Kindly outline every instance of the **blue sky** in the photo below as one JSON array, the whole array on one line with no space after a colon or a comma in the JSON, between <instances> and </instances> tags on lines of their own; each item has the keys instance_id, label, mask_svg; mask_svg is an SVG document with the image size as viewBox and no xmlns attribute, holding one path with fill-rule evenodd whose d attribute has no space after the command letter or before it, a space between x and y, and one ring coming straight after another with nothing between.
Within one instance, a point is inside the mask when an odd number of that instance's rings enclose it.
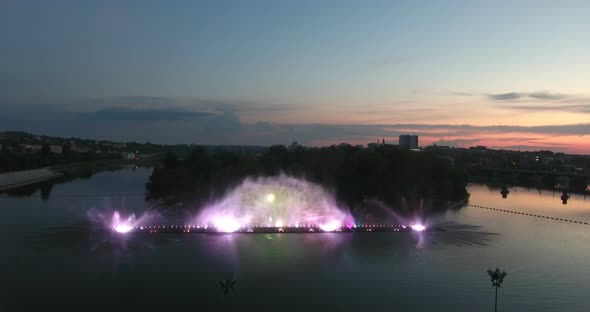
<instances>
[{"instance_id":1,"label":"blue sky","mask_svg":"<svg viewBox=\"0 0 590 312\"><path fill-rule=\"evenodd\" d=\"M122 140L147 140L173 143L272 144L298 140L306 144L319 145L343 141L366 143L380 136L393 140L407 129L419 134L429 143L446 139L440 134L460 125L473 125L473 131L457 137L465 145L481 143L494 146L522 145L590 153L587 134L590 130L590 56L590 2L582 1L124 1L8 1L0 2L0 130L24 130L63 135L73 131L93 137ZM486 127L501 125L516 126L521 130L490 135ZM262 130L270 127L298 129L306 133ZM147 128L156 124L169 129L165 135ZM573 126L581 130L574 134L568 131ZM552 128L552 134L537 130ZM330 128L329 134L316 129ZM500 138L515 138L502 143Z\"/></svg>"}]
</instances>

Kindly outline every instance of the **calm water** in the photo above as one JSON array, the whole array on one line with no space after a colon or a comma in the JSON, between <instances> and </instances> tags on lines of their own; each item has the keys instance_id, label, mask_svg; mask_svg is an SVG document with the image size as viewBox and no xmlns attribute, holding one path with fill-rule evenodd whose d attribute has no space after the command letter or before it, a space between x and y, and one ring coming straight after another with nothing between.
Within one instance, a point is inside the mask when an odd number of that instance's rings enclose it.
<instances>
[{"instance_id":1,"label":"calm water","mask_svg":"<svg viewBox=\"0 0 590 312\"><path fill-rule=\"evenodd\" d=\"M150 169L141 169L97 174L91 178L54 186L49 201L42 201L39 195L18 198L0 197L0 242L3 248L0 254L0 311L19 311L34 308L43 309L131 311L181 310L302 311L492 311L494 293L485 269L499 266L509 273L499 293L499 311L590 311L590 274L587 264L590 259L590 226L509 214L470 207L431 218L428 222L444 224L450 231L419 235L415 233L226 235L162 235L148 239L130 238L124 241L89 233L82 222L90 209L140 211L147 207L142 197L60 197L67 194L142 193ZM502 199L499 190L472 184L470 203L590 222L590 198L573 196L567 205L562 205L558 194L513 188L507 199ZM237 272L238 279L235 293L228 297L222 296L217 282L228 272Z\"/></svg>"}]
</instances>

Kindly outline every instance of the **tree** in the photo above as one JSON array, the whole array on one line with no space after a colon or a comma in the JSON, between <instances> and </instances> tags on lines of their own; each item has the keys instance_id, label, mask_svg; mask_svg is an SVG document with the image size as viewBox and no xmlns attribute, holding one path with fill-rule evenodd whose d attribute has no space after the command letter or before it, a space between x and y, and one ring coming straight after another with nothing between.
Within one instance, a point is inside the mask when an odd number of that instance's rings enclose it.
<instances>
[{"instance_id":1,"label":"tree","mask_svg":"<svg viewBox=\"0 0 590 312\"><path fill-rule=\"evenodd\" d=\"M168 151L165 155L162 161L164 165L167 169L175 169L178 165L178 160L176 154L170 151Z\"/></svg>"},{"instance_id":2,"label":"tree","mask_svg":"<svg viewBox=\"0 0 590 312\"><path fill-rule=\"evenodd\" d=\"M47 144L43 144L41 150L41 154L44 156L46 156L50 154L51 152L51 147Z\"/></svg>"},{"instance_id":3,"label":"tree","mask_svg":"<svg viewBox=\"0 0 590 312\"><path fill-rule=\"evenodd\" d=\"M271 176L283 173L319 184L335 192L337 200L345 202L350 208L361 204L368 198L377 198L387 204L396 205L400 199L414 199L423 198L448 201L463 200L468 196L466 189L467 177L463 171L452 166L447 159L435 155L412 152L385 145L374 149L367 149L344 145L337 145L321 148L288 148L276 144L257 156L237 150L208 151L202 147L195 147L181 161L170 151L162 158L162 167L154 170L148 190L154 198L169 195L186 196L185 201L192 201L202 203L225 192L237 183L248 177L255 176Z\"/></svg>"}]
</instances>

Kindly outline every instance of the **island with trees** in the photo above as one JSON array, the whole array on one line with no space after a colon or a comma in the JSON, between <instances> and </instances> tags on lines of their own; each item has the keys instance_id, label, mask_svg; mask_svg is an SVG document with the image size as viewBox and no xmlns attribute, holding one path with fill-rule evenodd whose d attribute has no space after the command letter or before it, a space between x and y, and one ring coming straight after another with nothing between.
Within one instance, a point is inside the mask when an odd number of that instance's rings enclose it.
<instances>
[{"instance_id":1,"label":"island with trees","mask_svg":"<svg viewBox=\"0 0 590 312\"><path fill-rule=\"evenodd\" d=\"M397 205L401 199L408 200L425 200L440 202L464 203L468 196L467 189L467 177L463 170L455 168L448 159L431 154L405 150L389 145L384 145L373 148L358 147L347 144L341 144L328 147L311 148L276 145L258 153L235 152L229 151L213 153L203 147L195 147L185 158L180 159L171 151L162 158L161 164L153 169L153 173L146 185L148 198L169 203L180 202L190 202L197 206L222 195L248 177L266 177L284 174L308 180L334 192L338 201L353 209L362 209L362 203L371 199L376 199L386 204Z\"/></svg>"}]
</instances>

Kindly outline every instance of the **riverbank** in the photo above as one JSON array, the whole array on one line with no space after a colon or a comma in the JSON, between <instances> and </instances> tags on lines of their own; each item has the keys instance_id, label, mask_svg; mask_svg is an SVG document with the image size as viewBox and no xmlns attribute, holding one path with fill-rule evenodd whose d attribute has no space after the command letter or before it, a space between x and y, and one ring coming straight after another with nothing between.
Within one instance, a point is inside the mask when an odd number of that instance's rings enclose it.
<instances>
[{"instance_id":1,"label":"riverbank","mask_svg":"<svg viewBox=\"0 0 590 312\"><path fill-rule=\"evenodd\" d=\"M63 173L59 172L52 168L48 167L44 168L28 170L0 173L0 191L45 181L57 178L63 176Z\"/></svg>"},{"instance_id":2,"label":"riverbank","mask_svg":"<svg viewBox=\"0 0 590 312\"><path fill-rule=\"evenodd\" d=\"M41 182L52 180L59 181L65 181L81 177L89 177L97 172L105 170L119 170L123 165L152 166L158 159L142 159L141 161L126 159L112 159L110 160L103 160L87 162L79 162L35 169L8 172L0 173L0 191L4 191L34 184Z\"/></svg>"}]
</instances>

